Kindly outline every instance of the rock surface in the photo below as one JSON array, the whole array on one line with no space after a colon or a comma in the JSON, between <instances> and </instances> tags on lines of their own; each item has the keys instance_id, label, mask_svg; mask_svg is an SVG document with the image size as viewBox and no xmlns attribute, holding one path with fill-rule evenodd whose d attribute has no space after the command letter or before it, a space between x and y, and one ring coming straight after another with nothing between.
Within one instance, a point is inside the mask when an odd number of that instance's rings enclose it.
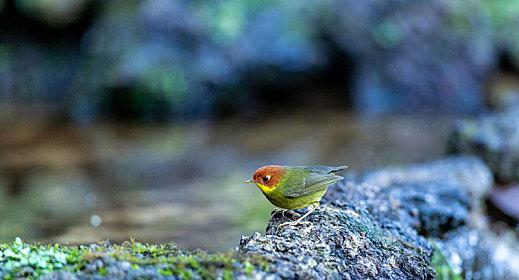
<instances>
[{"instance_id":1,"label":"rock surface","mask_svg":"<svg viewBox=\"0 0 519 280\"><path fill-rule=\"evenodd\" d=\"M519 182L519 106L509 108L505 111L484 116L477 119L460 121L455 127L451 135L449 143L449 151L453 153L464 153L476 155L480 157L486 161L492 170L498 182L504 183Z\"/></svg>"},{"instance_id":2,"label":"rock surface","mask_svg":"<svg viewBox=\"0 0 519 280\"><path fill-rule=\"evenodd\" d=\"M497 216L498 220L502 220L506 222L512 226L519 226L519 204L517 203L519 200L519 185L514 185L503 189L497 188L493 189L488 198L488 202L492 205L489 208L495 207L496 213L491 213ZM490 210L489 212L495 209Z\"/></svg>"},{"instance_id":3,"label":"rock surface","mask_svg":"<svg viewBox=\"0 0 519 280\"><path fill-rule=\"evenodd\" d=\"M439 246L447 252L448 267L455 268L454 275L474 276L474 279L498 279L518 277L517 271L511 271L511 266L497 261L489 252L493 252L491 242L483 238L482 232L472 228L468 213L471 199L476 200L481 198L480 194L489 189L492 182L490 172L482 162L474 158L467 157L442 160L424 165L387 168L368 173L356 181L332 187L326 196L320 209L308 217L313 226L276 227L287 219L277 212L270 222L265 236L258 234L241 239L239 251L249 255L260 254L272 260L271 271L282 277L295 278L388 279L433 279L437 268L430 262L434 254L443 254L443 250L434 250Z\"/></svg>"},{"instance_id":4,"label":"rock surface","mask_svg":"<svg viewBox=\"0 0 519 280\"><path fill-rule=\"evenodd\" d=\"M447 233L442 240L436 240L435 244L437 245L439 250L445 255L451 268L454 273L463 275L463 279L519 279L519 272L517 266L519 259L519 249L517 241L515 237L507 238L499 237L488 231L484 231L468 228L470 227L461 227Z\"/></svg>"}]
</instances>

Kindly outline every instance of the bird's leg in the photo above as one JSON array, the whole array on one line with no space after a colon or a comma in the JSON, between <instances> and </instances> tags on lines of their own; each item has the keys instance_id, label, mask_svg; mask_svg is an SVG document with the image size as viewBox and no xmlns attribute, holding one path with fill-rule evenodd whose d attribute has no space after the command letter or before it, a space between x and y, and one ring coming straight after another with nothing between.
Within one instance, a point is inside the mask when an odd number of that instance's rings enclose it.
<instances>
[{"instance_id":1,"label":"bird's leg","mask_svg":"<svg viewBox=\"0 0 519 280\"><path fill-rule=\"evenodd\" d=\"M299 219L301 216L302 215L294 211L290 210L289 210L291 213L291 215L295 216Z\"/></svg>"},{"instance_id":2,"label":"bird's leg","mask_svg":"<svg viewBox=\"0 0 519 280\"><path fill-rule=\"evenodd\" d=\"M271 213L271 215L275 215L280 212L281 212L282 217L286 219L290 217L290 216L291 215L296 216L298 218L302 216L296 212L290 210L279 208L275 208ZM290 214L289 216L287 216L287 212L290 212Z\"/></svg>"},{"instance_id":3,"label":"bird's leg","mask_svg":"<svg viewBox=\"0 0 519 280\"><path fill-rule=\"evenodd\" d=\"M285 209L280 208L276 208L272 211L271 215L278 215L276 214L281 213L282 217L285 218L286 218L286 215L285 214L287 210Z\"/></svg>"},{"instance_id":4,"label":"bird's leg","mask_svg":"<svg viewBox=\"0 0 519 280\"><path fill-rule=\"evenodd\" d=\"M283 224L278 225L278 227L280 227L288 225L295 225L293 226L300 224L311 224L311 222L305 221L302 220L304 219L318 208L319 208L320 203L319 202L315 202L311 204L311 206L312 208L306 213L295 221L282 223Z\"/></svg>"},{"instance_id":5,"label":"bird's leg","mask_svg":"<svg viewBox=\"0 0 519 280\"><path fill-rule=\"evenodd\" d=\"M312 208L306 213L295 221L296 223L300 222L309 215L313 212L318 208L319 208L319 202L317 202L312 204Z\"/></svg>"}]
</instances>

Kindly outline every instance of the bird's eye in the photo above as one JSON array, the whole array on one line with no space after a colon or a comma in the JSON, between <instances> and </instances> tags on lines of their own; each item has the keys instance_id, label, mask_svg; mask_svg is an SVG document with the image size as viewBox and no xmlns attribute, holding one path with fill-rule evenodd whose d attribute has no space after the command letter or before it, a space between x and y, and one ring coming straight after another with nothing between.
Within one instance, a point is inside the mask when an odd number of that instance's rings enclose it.
<instances>
[{"instance_id":1,"label":"bird's eye","mask_svg":"<svg viewBox=\"0 0 519 280\"><path fill-rule=\"evenodd\" d=\"M270 180L271 176L269 175L262 177L262 181L264 182L268 182Z\"/></svg>"}]
</instances>

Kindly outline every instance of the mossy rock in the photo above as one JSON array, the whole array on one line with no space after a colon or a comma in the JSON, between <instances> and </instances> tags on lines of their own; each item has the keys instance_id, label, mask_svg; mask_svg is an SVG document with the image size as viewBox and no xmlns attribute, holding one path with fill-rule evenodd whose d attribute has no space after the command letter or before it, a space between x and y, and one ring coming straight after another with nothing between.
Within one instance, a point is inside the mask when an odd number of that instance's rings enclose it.
<instances>
[{"instance_id":1,"label":"mossy rock","mask_svg":"<svg viewBox=\"0 0 519 280\"><path fill-rule=\"evenodd\" d=\"M144 244L132 241L119 245L104 243L84 246L42 245L30 245L17 238L13 243L0 245L0 276L5 279L36 278L42 277L48 279L75 278L86 279L100 277L105 277L111 279L125 278L134 279L143 278L190 279L232 279L240 276L247 277L261 273L269 268L267 262L260 256L253 256L243 257L234 252L210 254L202 251L189 252L178 248L173 244L158 245Z\"/></svg>"}]
</instances>

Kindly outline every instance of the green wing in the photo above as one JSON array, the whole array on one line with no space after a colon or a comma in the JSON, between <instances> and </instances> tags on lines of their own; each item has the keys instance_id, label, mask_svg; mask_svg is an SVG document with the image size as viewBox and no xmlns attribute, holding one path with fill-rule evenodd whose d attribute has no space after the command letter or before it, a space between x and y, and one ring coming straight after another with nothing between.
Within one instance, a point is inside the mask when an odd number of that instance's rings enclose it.
<instances>
[{"instance_id":1,"label":"green wing","mask_svg":"<svg viewBox=\"0 0 519 280\"><path fill-rule=\"evenodd\" d=\"M294 167L300 170L300 172L296 172L295 176L291 178L290 182L287 183L283 194L287 197L295 198L312 194L326 189L330 185L342 180L342 176L335 175L329 173L345 169L345 167L314 166L310 167Z\"/></svg>"}]
</instances>

